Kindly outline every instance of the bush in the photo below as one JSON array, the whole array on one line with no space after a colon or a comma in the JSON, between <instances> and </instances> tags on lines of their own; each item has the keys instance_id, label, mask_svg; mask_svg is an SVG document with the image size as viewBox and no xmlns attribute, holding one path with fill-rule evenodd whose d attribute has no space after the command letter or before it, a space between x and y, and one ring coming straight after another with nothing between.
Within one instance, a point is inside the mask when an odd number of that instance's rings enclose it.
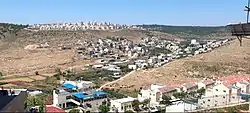
<instances>
[{"instance_id":1,"label":"bush","mask_svg":"<svg viewBox=\"0 0 250 113\"><path fill-rule=\"evenodd\" d=\"M70 113L80 113L80 110L78 109L73 109L68 112Z\"/></svg>"},{"instance_id":2,"label":"bush","mask_svg":"<svg viewBox=\"0 0 250 113\"><path fill-rule=\"evenodd\" d=\"M113 90L108 89L104 89L104 92L107 92L111 98L115 98L113 97L120 99L120 98L124 98L127 97L127 96L123 94Z\"/></svg>"},{"instance_id":3,"label":"bush","mask_svg":"<svg viewBox=\"0 0 250 113\"><path fill-rule=\"evenodd\" d=\"M99 111L100 109L101 113L107 113L111 110L110 109L109 107L105 105L101 105L100 107L99 105Z\"/></svg>"},{"instance_id":4,"label":"bush","mask_svg":"<svg viewBox=\"0 0 250 113\"><path fill-rule=\"evenodd\" d=\"M0 82L0 86L1 85L9 84L7 82Z\"/></svg>"}]
</instances>

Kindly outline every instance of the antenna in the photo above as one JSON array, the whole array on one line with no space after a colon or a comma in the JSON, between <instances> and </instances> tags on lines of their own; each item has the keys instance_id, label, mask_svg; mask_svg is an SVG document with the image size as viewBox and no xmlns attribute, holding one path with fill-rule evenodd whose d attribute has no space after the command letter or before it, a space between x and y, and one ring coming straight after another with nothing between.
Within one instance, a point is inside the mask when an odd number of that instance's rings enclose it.
<instances>
[{"instance_id":1,"label":"antenna","mask_svg":"<svg viewBox=\"0 0 250 113\"><path fill-rule=\"evenodd\" d=\"M249 21L249 14L250 10L249 6L250 4L250 0L248 0L248 5L244 7L247 8L243 11L247 11L247 24Z\"/></svg>"}]
</instances>

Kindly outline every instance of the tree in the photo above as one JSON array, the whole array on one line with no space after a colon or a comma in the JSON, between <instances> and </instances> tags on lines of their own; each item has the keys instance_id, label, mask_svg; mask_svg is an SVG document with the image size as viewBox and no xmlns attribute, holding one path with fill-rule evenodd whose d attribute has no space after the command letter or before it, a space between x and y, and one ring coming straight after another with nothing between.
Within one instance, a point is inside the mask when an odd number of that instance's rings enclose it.
<instances>
[{"instance_id":1,"label":"tree","mask_svg":"<svg viewBox=\"0 0 250 113\"><path fill-rule=\"evenodd\" d=\"M44 113L45 111L44 101L43 100L39 102L39 113Z\"/></svg>"},{"instance_id":2,"label":"tree","mask_svg":"<svg viewBox=\"0 0 250 113\"><path fill-rule=\"evenodd\" d=\"M1 71L0 73L0 77L4 76L3 75Z\"/></svg>"},{"instance_id":3,"label":"tree","mask_svg":"<svg viewBox=\"0 0 250 113\"><path fill-rule=\"evenodd\" d=\"M71 113L80 113L80 110L78 109L72 109L68 112Z\"/></svg>"},{"instance_id":4,"label":"tree","mask_svg":"<svg viewBox=\"0 0 250 113\"><path fill-rule=\"evenodd\" d=\"M171 104L170 99L171 101L171 97L164 95L162 97L163 101L162 99L161 104L163 104L167 105L167 106Z\"/></svg>"},{"instance_id":5,"label":"tree","mask_svg":"<svg viewBox=\"0 0 250 113\"><path fill-rule=\"evenodd\" d=\"M132 106L135 112L136 110L137 112L140 111L139 104L140 106L140 102L137 100L135 100L132 102Z\"/></svg>"},{"instance_id":6,"label":"tree","mask_svg":"<svg viewBox=\"0 0 250 113\"><path fill-rule=\"evenodd\" d=\"M204 94L206 90L205 89L203 86L201 89L197 90L197 92L199 95L200 96Z\"/></svg>"},{"instance_id":7,"label":"tree","mask_svg":"<svg viewBox=\"0 0 250 113\"><path fill-rule=\"evenodd\" d=\"M35 75L39 75L39 72L37 71L35 71Z\"/></svg>"},{"instance_id":8,"label":"tree","mask_svg":"<svg viewBox=\"0 0 250 113\"><path fill-rule=\"evenodd\" d=\"M61 68L56 68L55 71L57 74L62 75L62 73L60 69Z\"/></svg>"},{"instance_id":9,"label":"tree","mask_svg":"<svg viewBox=\"0 0 250 113\"><path fill-rule=\"evenodd\" d=\"M143 106L147 106L150 102L150 99L146 99L142 102Z\"/></svg>"},{"instance_id":10,"label":"tree","mask_svg":"<svg viewBox=\"0 0 250 113\"><path fill-rule=\"evenodd\" d=\"M175 93L172 95L176 98L182 99L186 97L186 93L182 92L178 93Z\"/></svg>"},{"instance_id":11,"label":"tree","mask_svg":"<svg viewBox=\"0 0 250 113\"><path fill-rule=\"evenodd\" d=\"M101 105L100 104L99 109L101 112L102 113L107 113L111 110L110 109L108 106L104 105Z\"/></svg>"}]
</instances>

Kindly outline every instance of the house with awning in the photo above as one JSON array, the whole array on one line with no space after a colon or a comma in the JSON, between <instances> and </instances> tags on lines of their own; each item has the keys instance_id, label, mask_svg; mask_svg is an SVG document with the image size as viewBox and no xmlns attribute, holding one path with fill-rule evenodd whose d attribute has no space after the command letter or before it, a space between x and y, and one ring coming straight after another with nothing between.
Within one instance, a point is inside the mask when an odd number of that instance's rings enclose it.
<instances>
[{"instance_id":1,"label":"house with awning","mask_svg":"<svg viewBox=\"0 0 250 113\"><path fill-rule=\"evenodd\" d=\"M53 91L53 105L61 108L78 107L89 108L94 109L98 109L99 106L103 104L106 104L107 99L107 95L105 92L101 91L97 91L94 89L94 85L88 81L64 81L61 86L57 88Z\"/></svg>"}]
</instances>

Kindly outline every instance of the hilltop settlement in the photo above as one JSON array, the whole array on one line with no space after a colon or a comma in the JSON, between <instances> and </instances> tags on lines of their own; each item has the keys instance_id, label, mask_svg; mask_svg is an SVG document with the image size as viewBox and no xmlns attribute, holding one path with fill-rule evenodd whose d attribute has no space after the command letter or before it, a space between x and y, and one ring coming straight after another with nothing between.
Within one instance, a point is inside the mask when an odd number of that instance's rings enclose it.
<instances>
[{"instance_id":1,"label":"hilltop settlement","mask_svg":"<svg viewBox=\"0 0 250 113\"><path fill-rule=\"evenodd\" d=\"M234 39L228 38L211 40L207 40L192 38L181 40L172 39L172 40L160 37L148 35L142 38L136 43L126 38L117 36L108 36L94 40L86 40L80 39L73 43L60 44L56 46L57 50L65 52L73 51L76 57L74 60L81 59L91 59L92 62L80 69L80 71L71 67L65 70L56 69L56 74L52 76L56 78L55 82L49 84L54 84L51 89L47 87L43 89L36 89L28 87L20 89L2 86L0 93L1 102L0 107L0 112L24 111L27 112L114 112L199 112L204 110L208 110L217 112L217 108L234 105L238 105L242 107L241 111L250 109L247 104L249 100L250 90L250 75L246 74L242 74L230 75L221 77L205 78L203 80L170 85L160 84L152 84L147 88L141 87L139 91L135 91L136 95L129 96L118 91L112 88L114 84L108 84L113 81L121 79L127 75L136 71L147 70L151 68L157 68L176 60L210 52L222 46L228 45ZM70 23L40 24L30 25L24 29L34 32L43 31L64 31L111 30L137 29L144 30L144 28L135 26L113 24L108 22L80 22L78 23ZM52 48L51 44L47 42L35 44L25 46L23 49L28 51L41 50ZM44 80L48 83L52 79L48 77ZM38 71L35 75L40 75ZM128 83L126 87L131 87ZM20 81L19 86L23 85Z\"/></svg>"}]
</instances>

